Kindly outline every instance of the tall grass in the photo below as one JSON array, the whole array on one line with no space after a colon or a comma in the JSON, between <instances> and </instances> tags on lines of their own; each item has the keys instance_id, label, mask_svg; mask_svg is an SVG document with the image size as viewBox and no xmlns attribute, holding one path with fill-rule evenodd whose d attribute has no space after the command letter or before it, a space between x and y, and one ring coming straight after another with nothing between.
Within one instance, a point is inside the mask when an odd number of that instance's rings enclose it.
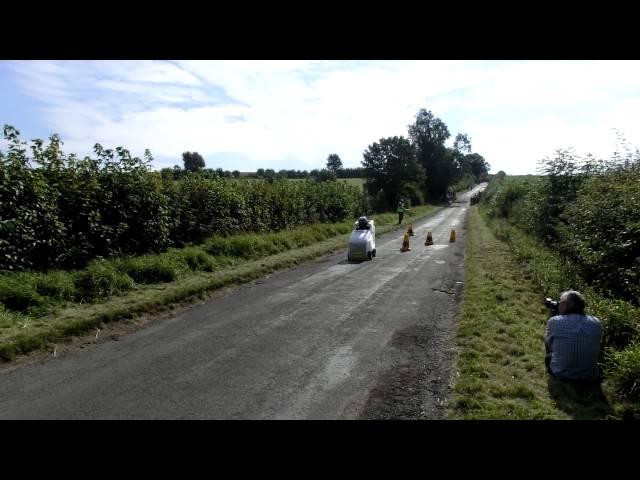
<instances>
[{"instance_id":1,"label":"tall grass","mask_svg":"<svg viewBox=\"0 0 640 480\"><path fill-rule=\"evenodd\" d=\"M116 268L116 262L102 259L98 259L92 261L86 269L75 274L74 281L78 296L80 301L90 301L98 297L108 297L125 293L134 286L134 280L128 275L120 271Z\"/></svg>"}]
</instances>

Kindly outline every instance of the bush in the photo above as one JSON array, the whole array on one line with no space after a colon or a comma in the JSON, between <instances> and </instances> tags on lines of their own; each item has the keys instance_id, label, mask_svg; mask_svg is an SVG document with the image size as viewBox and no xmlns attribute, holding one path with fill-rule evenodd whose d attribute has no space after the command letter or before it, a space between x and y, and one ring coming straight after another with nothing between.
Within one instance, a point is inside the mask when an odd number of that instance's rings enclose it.
<instances>
[{"instance_id":1,"label":"bush","mask_svg":"<svg viewBox=\"0 0 640 480\"><path fill-rule=\"evenodd\" d=\"M231 250L231 255L241 257L248 258L260 256L266 254L274 253L279 253L281 250L276 242L277 236L273 235L268 236L271 238L262 238L255 235L243 235L233 237L230 242Z\"/></svg>"},{"instance_id":2,"label":"bush","mask_svg":"<svg viewBox=\"0 0 640 480\"><path fill-rule=\"evenodd\" d=\"M171 237L174 242L188 243L192 242L197 243L214 234L228 234L239 230L238 218L232 215L234 198L231 190L224 179L208 179L196 174L190 174L172 186L171 194L171 211L174 222L171 228Z\"/></svg>"},{"instance_id":3,"label":"bush","mask_svg":"<svg viewBox=\"0 0 640 480\"><path fill-rule=\"evenodd\" d=\"M610 163L604 166L594 161L578 167L574 158L564 152L559 152L558 157L545 163L548 176L527 180L512 178L492 181L483 195L482 202L488 205L488 212L491 217L505 219L538 239L557 252L573 266L587 284L595 288L606 297L618 297L640 306L640 209L637 202L640 197L640 158L631 159L621 164Z\"/></svg>"},{"instance_id":4,"label":"bush","mask_svg":"<svg viewBox=\"0 0 640 480\"><path fill-rule=\"evenodd\" d=\"M314 236L312 230L307 228L303 230L302 229L292 232L291 237L292 241L297 248L307 246L319 240L316 236Z\"/></svg>"},{"instance_id":5,"label":"bush","mask_svg":"<svg viewBox=\"0 0 640 480\"><path fill-rule=\"evenodd\" d=\"M66 229L57 216L56 202L58 197L57 191L48 183L45 171L31 169L23 146L24 142L20 142L17 130L5 125L5 138L9 143L9 151L7 156L0 156L0 270L13 271L31 268L45 268L55 263L57 253L62 250ZM52 136L52 143L58 140Z\"/></svg>"},{"instance_id":6,"label":"bush","mask_svg":"<svg viewBox=\"0 0 640 480\"><path fill-rule=\"evenodd\" d=\"M0 301L7 309L18 312L22 312L34 307L42 307L46 302L45 298L37 292L34 275L27 273L18 273L16 274L6 274L0 278Z\"/></svg>"},{"instance_id":7,"label":"bush","mask_svg":"<svg viewBox=\"0 0 640 480\"><path fill-rule=\"evenodd\" d=\"M100 225L102 229L100 238L94 238L98 254L110 257L125 255L138 255L150 252L161 252L170 244L169 234L173 221L170 214L169 203L160 175L156 172L149 172L140 167L130 171L129 170L101 173L99 177L103 194L99 200Z\"/></svg>"},{"instance_id":8,"label":"bush","mask_svg":"<svg viewBox=\"0 0 640 480\"><path fill-rule=\"evenodd\" d=\"M177 256L168 254L160 255L148 255L144 256L119 259L113 262L117 270L127 275L136 282L142 284L161 283L174 281L178 276L180 272L186 270L186 262L181 258Z\"/></svg>"},{"instance_id":9,"label":"bush","mask_svg":"<svg viewBox=\"0 0 640 480\"><path fill-rule=\"evenodd\" d=\"M103 259L99 259L91 262L86 270L76 273L74 283L76 290L77 300L83 301L88 301L98 297L118 295L126 292L132 288L134 284L133 279L128 275L117 270L113 264Z\"/></svg>"},{"instance_id":10,"label":"bush","mask_svg":"<svg viewBox=\"0 0 640 480\"><path fill-rule=\"evenodd\" d=\"M575 202L567 206L565 213L566 228L561 231L566 253L573 256L581 267L584 277L602 291L640 304L640 164L636 167L622 168L588 179L579 191Z\"/></svg>"},{"instance_id":11,"label":"bush","mask_svg":"<svg viewBox=\"0 0 640 480\"><path fill-rule=\"evenodd\" d=\"M212 257L198 247L186 247L183 249L174 249L170 250L169 254L179 259L187 265L190 270L197 271L203 271L210 272L214 270L216 265Z\"/></svg>"},{"instance_id":12,"label":"bush","mask_svg":"<svg viewBox=\"0 0 640 480\"><path fill-rule=\"evenodd\" d=\"M606 355L607 362L606 371L606 376L612 383L617 393L621 395L624 399L631 401L640 401L640 342L635 342L626 348L619 351L611 348L607 350Z\"/></svg>"},{"instance_id":13,"label":"bush","mask_svg":"<svg viewBox=\"0 0 640 480\"><path fill-rule=\"evenodd\" d=\"M482 198L482 192L477 192L473 194L470 199L470 204L473 205L480 203L480 202Z\"/></svg>"},{"instance_id":14,"label":"bush","mask_svg":"<svg viewBox=\"0 0 640 480\"><path fill-rule=\"evenodd\" d=\"M514 208L523 201L528 191L527 184L525 183L509 181L511 182L502 182L496 190L489 203L489 213L491 217L505 218L509 218Z\"/></svg>"},{"instance_id":15,"label":"bush","mask_svg":"<svg viewBox=\"0 0 640 480\"><path fill-rule=\"evenodd\" d=\"M228 256L231 254L230 239L226 237L211 237L202 247L207 253L215 257L222 256Z\"/></svg>"},{"instance_id":16,"label":"bush","mask_svg":"<svg viewBox=\"0 0 640 480\"><path fill-rule=\"evenodd\" d=\"M37 275L35 284L37 292L44 297L50 297L56 300L73 300L76 295L76 290L73 275L67 272L61 271L53 271L46 273Z\"/></svg>"},{"instance_id":17,"label":"bush","mask_svg":"<svg viewBox=\"0 0 640 480\"><path fill-rule=\"evenodd\" d=\"M10 328L19 322L24 321L22 314L20 313L7 310L1 303L0 306L0 329Z\"/></svg>"},{"instance_id":18,"label":"bush","mask_svg":"<svg viewBox=\"0 0 640 480\"><path fill-rule=\"evenodd\" d=\"M605 346L621 349L627 346L636 339L640 339L640 313L636 307L629 303L621 300L603 298L589 290L584 291L588 307L596 316L602 320L603 326L603 342Z\"/></svg>"},{"instance_id":19,"label":"bush","mask_svg":"<svg viewBox=\"0 0 640 480\"><path fill-rule=\"evenodd\" d=\"M272 236L266 236L271 238L262 238L255 235L238 235L231 237L216 237L212 238L205 244L204 248L210 255L217 256L225 256L249 258L255 256L260 253L278 253L278 247L273 243Z\"/></svg>"},{"instance_id":20,"label":"bush","mask_svg":"<svg viewBox=\"0 0 640 480\"><path fill-rule=\"evenodd\" d=\"M456 192L471 189L476 183L476 177L472 174L466 174L452 186L453 191Z\"/></svg>"}]
</instances>

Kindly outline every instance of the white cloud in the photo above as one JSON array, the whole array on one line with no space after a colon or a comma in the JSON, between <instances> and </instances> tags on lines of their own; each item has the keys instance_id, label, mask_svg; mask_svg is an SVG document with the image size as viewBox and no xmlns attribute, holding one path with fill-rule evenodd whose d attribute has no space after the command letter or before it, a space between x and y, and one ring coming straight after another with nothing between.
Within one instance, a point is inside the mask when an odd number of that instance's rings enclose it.
<instances>
[{"instance_id":1,"label":"white cloud","mask_svg":"<svg viewBox=\"0 0 640 480\"><path fill-rule=\"evenodd\" d=\"M419 108L429 108L449 126L452 136L461 131L470 135L474 150L485 156L495 171L502 169L510 173L535 173L536 161L559 148L574 145L577 150L605 155L612 151L613 127L620 128L634 146L640 143L637 126L640 122L640 61L609 62L543 61L519 62L408 61L379 62L285 61L69 62L11 62L24 92L46 103L44 113L51 130L62 134L66 151L88 153L96 141L108 146L122 145L139 155L148 147L157 159L157 167L177 164L184 150L199 151L205 158L225 152L237 154L233 161L208 166L232 169L283 168L309 169L323 167L328 153L338 153L347 167L359 166L366 146L385 136L405 135ZM239 166L237 158L248 158Z\"/></svg>"},{"instance_id":2,"label":"white cloud","mask_svg":"<svg viewBox=\"0 0 640 480\"><path fill-rule=\"evenodd\" d=\"M92 67L96 73L109 76L126 81L135 82L166 83L188 85L196 86L201 84L200 79L171 62L159 61L100 61L98 62L90 62Z\"/></svg>"}]
</instances>

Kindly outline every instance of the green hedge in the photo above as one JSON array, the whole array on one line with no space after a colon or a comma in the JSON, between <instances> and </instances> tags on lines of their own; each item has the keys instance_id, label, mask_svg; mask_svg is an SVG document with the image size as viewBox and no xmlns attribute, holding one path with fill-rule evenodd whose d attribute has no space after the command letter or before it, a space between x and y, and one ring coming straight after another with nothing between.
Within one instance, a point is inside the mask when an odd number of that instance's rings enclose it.
<instances>
[{"instance_id":1,"label":"green hedge","mask_svg":"<svg viewBox=\"0 0 640 480\"><path fill-rule=\"evenodd\" d=\"M199 173L189 173L175 181L149 169L152 158L148 150L143 158L133 157L125 148L103 149L98 143L94 148L96 157L80 159L62 152L60 139L53 134L47 147L42 140L33 140L30 145L31 155L27 153L27 143L21 141L17 130L5 125L4 136L9 144L7 155L0 153L0 271L68 269L82 268L94 259L144 255L203 241L212 236L224 236L245 233L277 231L320 222L338 222L360 215L364 204L363 193L360 187L341 182L329 182L273 180L228 180ZM166 270L147 274L167 278L172 275Z\"/></svg>"},{"instance_id":2,"label":"green hedge","mask_svg":"<svg viewBox=\"0 0 640 480\"><path fill-rule=\"evenodd\" d=\"M588 164L579 171L564 157L557 160L552 174L532 180L508 177L502 180L493 180L481 202L487 207L488 215L493 218L504 218L528 233L569 261L589 285L595 288L604 296L615 297L640 305L640 158L624 163L613 164L596 169Z\"/></svg>"}]
</instances>

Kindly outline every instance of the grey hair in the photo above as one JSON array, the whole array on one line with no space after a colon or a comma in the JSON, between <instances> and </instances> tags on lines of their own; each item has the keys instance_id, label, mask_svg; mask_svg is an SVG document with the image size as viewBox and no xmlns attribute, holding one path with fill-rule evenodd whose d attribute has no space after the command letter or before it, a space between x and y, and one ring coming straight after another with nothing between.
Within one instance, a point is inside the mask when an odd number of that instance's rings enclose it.
<instances>
[{"instance_id":1,"label":"grey hair","mask_svg":"<svg viewBox=\"0 0 640 480\"><path fill-rule=\"evenodd\" d=\"M584 297L580 292L573 290L567 290L560 295L560 301L567 303L567 313L578 313L583 314L584 312L586 303Z\"/></svg>"}]
</instances>

